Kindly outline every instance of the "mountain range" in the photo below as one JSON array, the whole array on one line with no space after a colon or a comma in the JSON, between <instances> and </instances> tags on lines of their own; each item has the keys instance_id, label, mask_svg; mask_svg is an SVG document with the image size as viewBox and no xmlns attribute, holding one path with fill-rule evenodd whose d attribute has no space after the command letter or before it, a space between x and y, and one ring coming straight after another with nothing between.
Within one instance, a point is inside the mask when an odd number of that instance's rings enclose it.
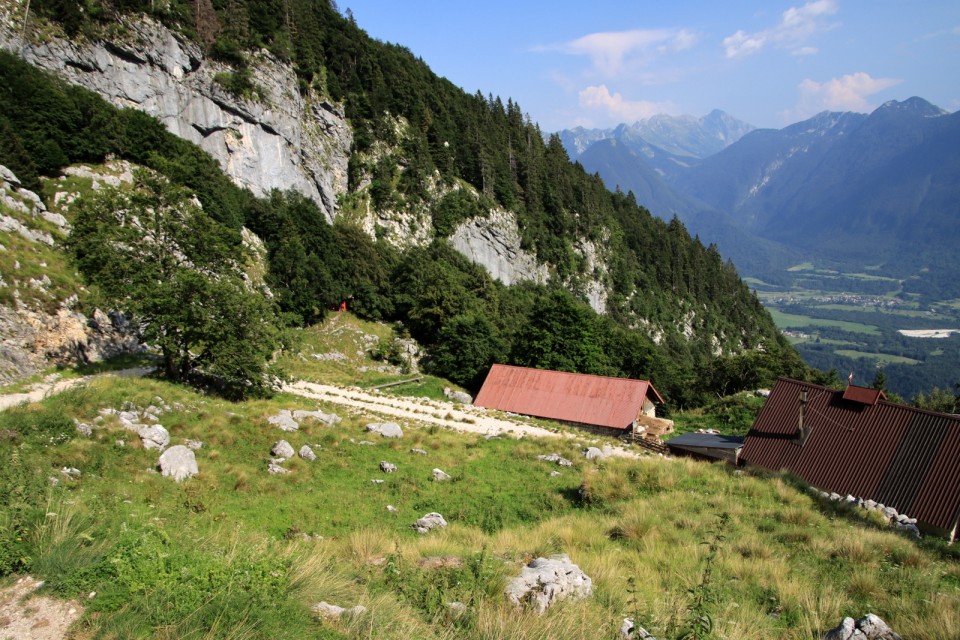
<instances>
[{"instance_id":1,"label":"mountain range","mask_svg":"<svg viewBox=\"0 0 960 640\"><path fill-rule=\"evenodd\" d=\"M937 273L941 282L957 265L951 251L957 240L957 212L960 195L960 113L950 113L916 96L901 102L889 101L870 113L826 112L782 129L755 129L716 110L705 118L659 119L670 124L654 132L672 131L679 142L668 144L644 139L641 131L651 131L649 121L615 128L584 147L592 132L577 129L559 133L569 153L589 171L598 173L609 187L631 192L654 213L666 218L676 215L704 240L714 242L749 275L764 274L800 257L850 264L878 266L892 275L907 275L923 268ZM712 141L730 141L714 154L687 142L704 138L705 131L714 131ZM723 124L711 129L705 123Z\"/></svg>"}]
</instances>

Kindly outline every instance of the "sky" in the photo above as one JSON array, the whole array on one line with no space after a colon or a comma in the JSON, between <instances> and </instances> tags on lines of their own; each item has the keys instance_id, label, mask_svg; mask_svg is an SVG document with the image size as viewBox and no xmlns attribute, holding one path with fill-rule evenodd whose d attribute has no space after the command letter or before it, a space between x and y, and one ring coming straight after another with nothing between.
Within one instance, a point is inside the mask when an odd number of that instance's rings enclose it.
<instances>
[{"instance_id":1,"label":"sky","mask_svg":"<svg viewBox=\"0 0 960 640\"><path fill-rule=\"evenodd\" d=\"M576 127L603 128L660 114L703 116L716 108L757 127L781 128L826 110L869 112L885 102L919 96L950 112L960 110L960 0L778 0L718 2L714 0L558 0L535 2L496 0L461 2L455 0L337 0L341 12L351 11L358 25L376 39L406 46L437 73L469 92L511 98L546 132Z\"/></svg>"}]
</instances>

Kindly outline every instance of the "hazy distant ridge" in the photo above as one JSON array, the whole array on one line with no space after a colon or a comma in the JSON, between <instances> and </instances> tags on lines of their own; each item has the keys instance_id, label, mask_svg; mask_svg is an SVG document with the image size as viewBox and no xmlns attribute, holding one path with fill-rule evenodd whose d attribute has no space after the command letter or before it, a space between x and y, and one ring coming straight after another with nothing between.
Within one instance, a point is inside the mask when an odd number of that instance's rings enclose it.
<instances>
[{"instance_id":1,"label":"hazy distant ridge","mask_svg":"<svg viewBox=\"0 0 960 640\"><path fill-rule=\"evenodd\" d=\"M622 142L635 151L650 153L648 147L654 147L668 154L701 159L715 154L741 138L756 127L741 121L716 108L704 117L659 115L637 121L631 125L625 123L609 129L587 129L580 127L559 132L560 137L571 159L575 159L594 143L605 139L612 138Z\"/></svg>"}]
</instances>

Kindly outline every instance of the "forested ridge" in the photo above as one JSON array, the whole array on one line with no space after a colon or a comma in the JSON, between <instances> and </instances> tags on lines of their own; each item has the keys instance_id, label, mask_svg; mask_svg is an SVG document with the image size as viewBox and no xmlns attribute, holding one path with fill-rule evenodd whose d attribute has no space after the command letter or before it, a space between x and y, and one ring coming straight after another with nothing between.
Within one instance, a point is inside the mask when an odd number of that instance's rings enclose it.
<instances>
[{"instance_id":1,"label":"forested ridge","mask_svg":"<svg viewBox=\"0 0 960 640\"><path fill-rule=\"evenodd\" d=\"M728 261L690 235L678 219L663 223L637 203L632 194L607 192L600 179L569 160L558 137L545 141L537 125L510 99L466 93L433 73L405 47L373 41L352 19L324 0L235 0L211 1L89 0L85 3L33 0L30 19L57 25L72 37L109 38L120 14L148 13L203 44L208 55L233 64L229 89L254 94L246 51L263 47L295 66L302 91L315 91L343 104L354 131L350 191L365 190L374 207L414 207L430 211L435 239L429 246L400 251L343 219L330 226L313 202L295 193L278 193L261 200L231 183L212 159L196 147L167 133L159 122L134 110L115 110L93 94L44 75L5 53L0 59L0 162L12 168L28 186L39 188L39 179L75 162L98 162L112 155L145 165L196 193L204 211L238 239L241 225L253 230L266 244L275 311L287 325L312 324L344 299L362 317L397 321L428 349L428 368L474 389L493 361L600 374L650 378L675 405L694 405L713 395L762 383L781 373L803 378L810 373ZM496 206L516 214L524 245L551 267L551 285L504 286L452 249L444 239L460 222ZM609 247L608 314L602 317L568 291L586 266L574 247L580 237ZM438 175L442 184L466 183L476 189L478 200L453 190L438 198L431 187ZM368 149L381 143L393 150L370 165ZM406 121L405 135L396 136L396 118Z\"/></svg>"}]
</instances>

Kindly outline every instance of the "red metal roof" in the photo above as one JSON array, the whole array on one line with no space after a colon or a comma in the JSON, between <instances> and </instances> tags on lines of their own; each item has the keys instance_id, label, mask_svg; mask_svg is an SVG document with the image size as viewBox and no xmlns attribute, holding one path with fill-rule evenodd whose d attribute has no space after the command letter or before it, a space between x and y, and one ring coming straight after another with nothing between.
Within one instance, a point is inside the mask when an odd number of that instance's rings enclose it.
<instances>
[{"instance_id":1,"label":"red metal roof","mask_svg":"<svg viewBox=\"0 0 960 640\"><path fill-rule=\"evenodd\" d=\"M877 399L874 403L864 403L856 391L857 400L848 399L847 393L793 380L779 379L746 438L741 458L748 463L773 470L787 469L819 489L877 501L948 533L955 527L960 516L960 417L921 410ZM796 444L802 392L806 392L803 421L810 435L803 445Z\"/></svg>"},{"instance_id":2,"label":"red metal roof","mask_svg":"<svg viewBox=\"0 0 960 640\"><path fill-rule=\"evenodd\" d=\"M843 399L861 403L861 404L874 405L881 399L886 400L887 398L882 390L850 385L844 390Z\"/></svg>"},{"instance_id":3,"label":"red metal roof","mask_svg":"<svg viewBox=\"0 0 960 640\"><path fill-rule=\"evenodd\" d=\"M662 398L648 381L543 370L494 364L491 369L474 403L478 406L549 419L613 428L624 429L629 428L642 410L644 399L650 396L651 401L662 403Z\"/></svg>"}]
</instances>

